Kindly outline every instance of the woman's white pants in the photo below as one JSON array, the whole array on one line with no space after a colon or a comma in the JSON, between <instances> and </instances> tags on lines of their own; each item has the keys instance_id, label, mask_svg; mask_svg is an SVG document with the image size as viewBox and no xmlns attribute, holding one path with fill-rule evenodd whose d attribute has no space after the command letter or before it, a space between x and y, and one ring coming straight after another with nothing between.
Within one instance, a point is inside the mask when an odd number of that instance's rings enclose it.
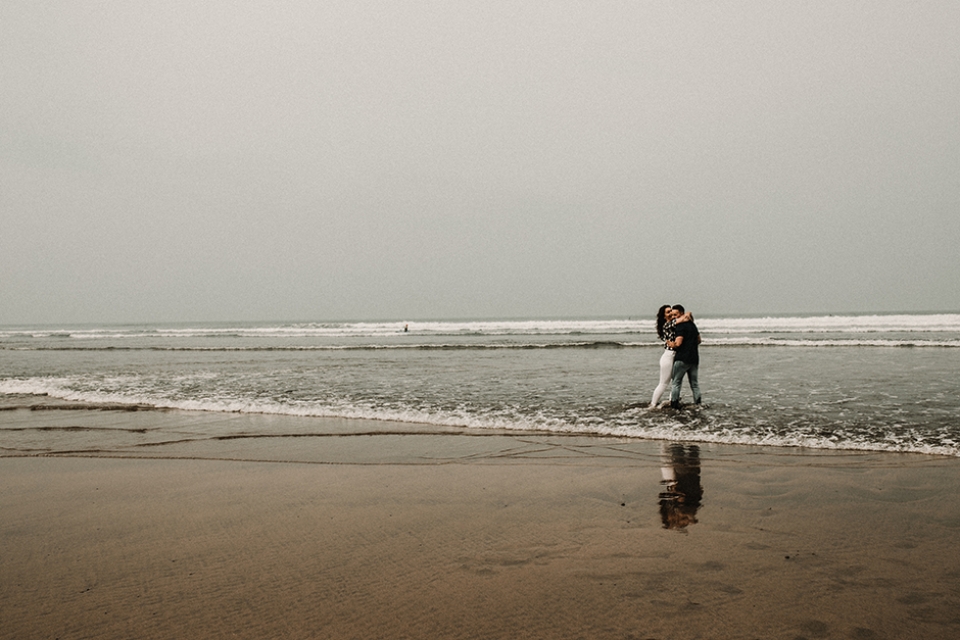
<instances>
[{"instance_id":1,"label":"woman's white pants","mask_svg":"<svg viewBox=\"0 0 960 640\"><path fill-rule=\"evenodd\" d=\"M664 352L660 359L660 378L658 386L654 390L650 406L652 408L657 406L661 397L671 382L675 351L668 349L664 349Z\"/></svg>"}]
</instances>

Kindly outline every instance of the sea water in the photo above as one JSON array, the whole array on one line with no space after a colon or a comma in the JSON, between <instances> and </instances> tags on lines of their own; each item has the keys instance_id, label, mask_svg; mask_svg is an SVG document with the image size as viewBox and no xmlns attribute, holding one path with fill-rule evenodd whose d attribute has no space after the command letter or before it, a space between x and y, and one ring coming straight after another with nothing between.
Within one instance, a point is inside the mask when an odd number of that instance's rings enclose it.
<instances>
[{"instance_id":1,"label":"sea water","mask_svg":"<svg viewBox=\"0 0 960 640\"><path fill-rule=\"evenodd\" d=\"M631 438L960 455L960 314L697 318L702 337L700 375L704 405L677 410L648 408L662 349L649 318L616 319L174 324L106 326L0 327L0 402L7 407L35 406L47 399L67 400L92 409L121 406L156 409L330 417L403 422L429 430L468 430L605 435ZM9 432L0 431L0 454L16 455L44 449L26 446ZM690 389L684 382L682 401L690 402Z\"/></svg>"}]
</instances>

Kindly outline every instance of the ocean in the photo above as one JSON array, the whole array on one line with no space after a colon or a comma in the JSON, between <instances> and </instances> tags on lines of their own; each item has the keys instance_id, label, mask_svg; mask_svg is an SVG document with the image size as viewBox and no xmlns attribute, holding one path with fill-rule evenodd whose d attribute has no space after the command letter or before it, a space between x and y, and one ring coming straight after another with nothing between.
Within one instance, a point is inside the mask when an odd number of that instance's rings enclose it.
<instances>
[{"instance_id":1,"label":"ocean","mask_svg":"<svg viewBox=\"0 0 960 640\"><path fill-rule=\"evenodd\" d=\"M725 443L838 450L896 451L960 457L960 314L769 317L697 317L702 336L700 378L705 404L677 410L647 408L657 380L660 349L651 318L548 320L145 324L137 325L0 327L0 406L8 410L69 404L71 410L125 408L146 411L183 410L208 414L237 413L330 417L407 423L437 433L491 430L515 433L569 434L669 441ZM26 434L15 429L0 429L0 455L34 455L63 450L70 435L65 429ZM110 452L166 436L107 429L84 435L84 448ZM262 422L264 433L244 435L271 437L269 420ZM685 382L682 401L692 400Z\"/></svg>"}]
</instances>

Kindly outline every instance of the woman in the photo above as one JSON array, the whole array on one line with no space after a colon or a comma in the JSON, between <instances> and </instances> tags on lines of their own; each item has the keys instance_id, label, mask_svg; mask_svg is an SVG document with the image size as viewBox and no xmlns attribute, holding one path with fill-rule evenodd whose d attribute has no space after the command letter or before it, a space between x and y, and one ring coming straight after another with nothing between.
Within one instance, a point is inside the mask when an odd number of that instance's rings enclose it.
<instances>
[{"instance_id":1,"label":"woman","mask_svg":"<svg viewBox=\"0 0 960 640\"><path fill-rule=\"evenodd\" d=\"M659 383L653 393L650 409L656 408L671 379L675 352L673 348L667 345L676 337L674 332L677 314L670 305L663 305L658 311L656 321L657 336L664 342L664 351L660 359L660 378Z\"/></svg>"}]
</instances>

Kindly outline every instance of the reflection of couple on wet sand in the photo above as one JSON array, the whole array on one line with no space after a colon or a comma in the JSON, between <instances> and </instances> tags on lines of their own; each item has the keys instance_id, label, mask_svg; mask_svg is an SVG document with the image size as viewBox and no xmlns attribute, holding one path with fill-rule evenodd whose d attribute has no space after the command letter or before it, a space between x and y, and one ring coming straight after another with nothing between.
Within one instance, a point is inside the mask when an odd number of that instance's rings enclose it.
<instances>
[{"instance_id":1,"label":"reflection of couple on wet sand","mask_svg":"<svg viewBox=\"0 0 960 640\"><path fill-rule=\"evenodd\" d=\"M698 382L699 355L698 348L701 341L699 332L690 313L686 312L682 305L664 305L658 310L656 324L658 337L664 342L664 352L660 359L660 381L653 394L650 405L651 409L657 408L660 399L666 389L667 381L671 382L670 404L672 408L680 408L680 394L684 375L688 377L695 404L701 404L701 394Z\"/></svg>"},{"instance_id":2,"label":"reflection of couple on wet sand","mask_svg":"<svg viewBox=\"0 0 960 640\"><path fill-rule=\"evenodd\" d=\"M703 491L700 481L700 471L699 448L695 445L686 446L676 443L672 443L663 447L661 471L664 490L659 495L660 510L663 527L667 529L684 529L689 525L697 523L696 514L701 502Z\"/></svg>"}]
</instances>

